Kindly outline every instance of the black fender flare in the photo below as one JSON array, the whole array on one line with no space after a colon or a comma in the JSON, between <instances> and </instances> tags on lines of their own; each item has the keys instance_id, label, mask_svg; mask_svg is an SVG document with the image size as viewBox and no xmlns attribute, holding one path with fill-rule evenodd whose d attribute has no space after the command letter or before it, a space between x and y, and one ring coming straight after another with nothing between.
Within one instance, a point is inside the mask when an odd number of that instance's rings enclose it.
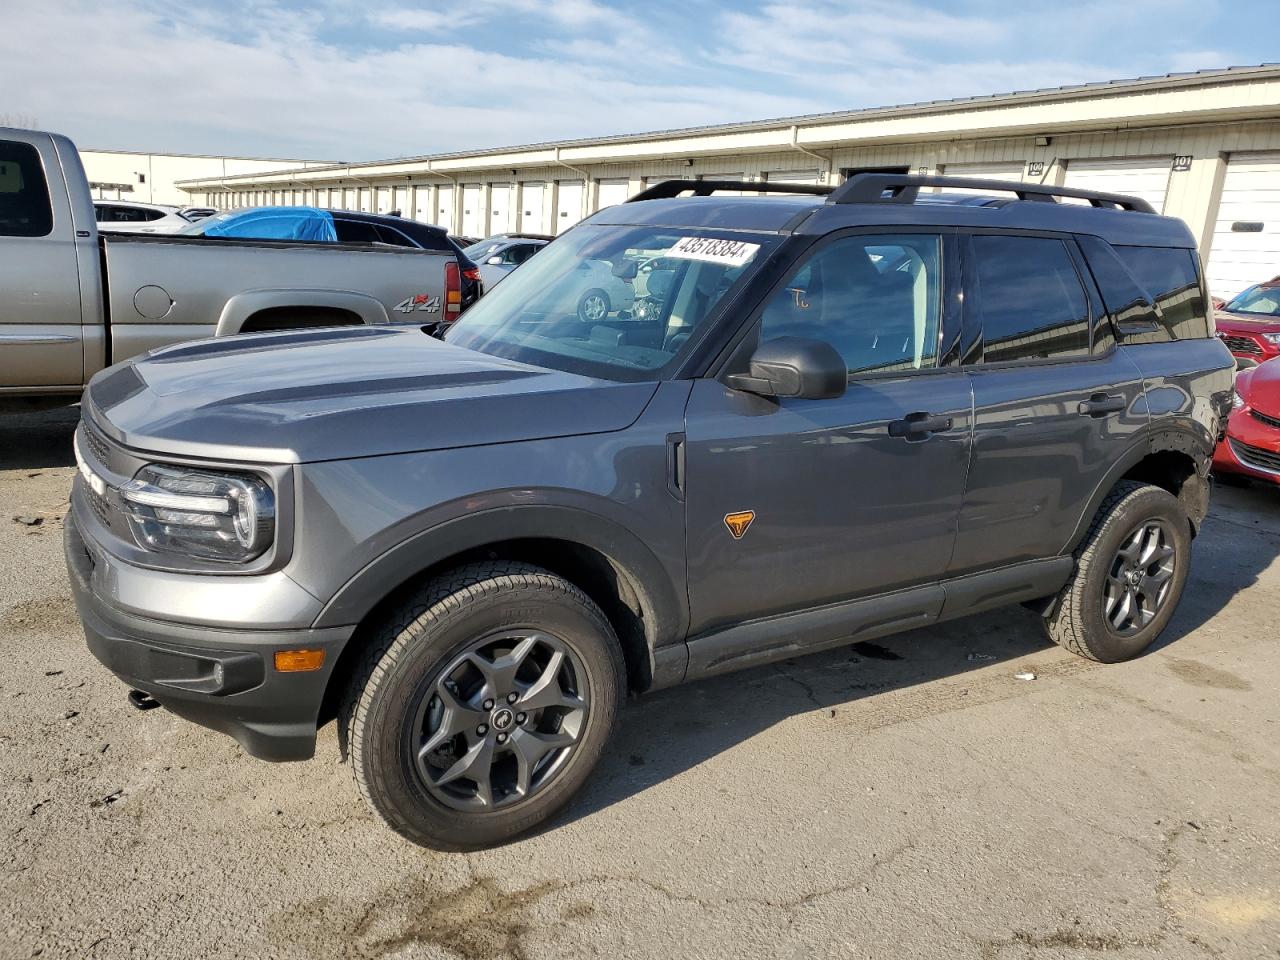
<instances>
[{"instance_id":1,"label":"black fender flare","mask_svg":"<svg viewBox=\"0 0 1280 960\"><path fill-rule=\"evenodd\" d=\"M430 568L466 552L506 541L535 538L553 539L590 548L603 555L634 591L641 608L651 659L656 648L682 642L688 629L688 609L682 582L678 586L670 572L640 537L618 522L582 508L555 504L533 504L492 508L458 516L423 529L392 547L349 579L328 602L312 625L317 628L360 623L391 590Z\"/></svg>"},{"instance_id":2,"label":"black fender flare","mask_svg":"<svg viewBox=\"0 0 1280 960\"><path fill-rule=\"evenodd\" d=\"M1075 529L1060 553L1069 555L1074 552L1086 534L1102 502L1118 481L1153 453L1174 452L1187 456L1195 466L1196 475L1202 480L1206 477L1211 463L1213 451L1212 446L1206 447L1203 439L1191 428L1180 428L1170 423L1157 423L1139 433L1125 453L1114 462L1092 493ZM1198 528L1202 516L1192 516L1194 526ZM1207 486L1205 490L1207 506Z\"/></svg>"}]
</instances>

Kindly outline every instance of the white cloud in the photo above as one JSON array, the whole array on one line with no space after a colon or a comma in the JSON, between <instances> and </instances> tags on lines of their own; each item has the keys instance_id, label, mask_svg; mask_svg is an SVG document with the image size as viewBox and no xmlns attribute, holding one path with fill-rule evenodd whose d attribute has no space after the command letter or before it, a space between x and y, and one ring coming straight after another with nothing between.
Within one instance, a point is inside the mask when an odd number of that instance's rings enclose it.
<instances>
[{"instance_id":1,"label":"white cloud","mask_svg":"<svg viewBox=\"0 0 1280 960\"><path fill-rule=\"evenodd\" d=\"M992 93L1218 64L1190 62L1210 52L1181 55L1188 44L1213 42L1186 25L1216 8L1212 0L1091 0L1072 8L1069 18L989 0L955 0L942 9L923 0L907 0L889 9L824 0L780 0L725 8L710 0L651 0L614 9L599 0L515 0L459 7L440 0L399 0L358 6L343 0L314 0L300 9L296 0L0 0L4 7L0 44L0 82L6 113L31 115L89 147L309 157L356 160L657 129ZM1132 49L1129 36L1142 36L1146 55Z\"/></svg>"}]
</instances>

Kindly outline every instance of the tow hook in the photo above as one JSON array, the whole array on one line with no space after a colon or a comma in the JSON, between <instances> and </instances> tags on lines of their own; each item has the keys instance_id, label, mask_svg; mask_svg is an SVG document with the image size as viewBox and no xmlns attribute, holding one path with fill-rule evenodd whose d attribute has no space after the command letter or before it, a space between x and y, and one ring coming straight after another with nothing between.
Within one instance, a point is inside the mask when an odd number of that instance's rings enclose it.
<instances>
[{"instance_id":1,"label":"tow hook","mask_svg":"<svg viewBox=\"0 0 1280 960\"><path fill-rule=\"evenodd\" d=\"M148 693L144 691L136 689L131 689L128 694L128 700L132 706L141 711L147 711L161 706L160 702L155 699Z\"/></svg>"}]
</instances>

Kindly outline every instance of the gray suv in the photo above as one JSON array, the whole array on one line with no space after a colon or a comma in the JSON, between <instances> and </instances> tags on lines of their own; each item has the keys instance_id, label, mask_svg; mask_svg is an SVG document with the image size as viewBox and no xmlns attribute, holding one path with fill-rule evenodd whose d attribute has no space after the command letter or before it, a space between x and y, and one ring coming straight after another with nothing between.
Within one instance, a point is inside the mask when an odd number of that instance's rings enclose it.
<instances>
[{"instance_id":1,"label":"gray suv","mask_svg":"<svg viewBox=\"0 0 1280 960\"><path fill-rule=\"evenodd\" d=\"M623 696L1020 602L1035 607L1050 638L1079 655L1110 663L1138 656L1168 625L1187 579L1192 540L1208 506L1210 457L1233 401L1233 358L1211 333L1198 257L1188 228L1133 198L1025 184L862 173L835 189L703 181L666 182L569 230L482 300L439 341L425 328L356 328L250 335L164 348L96 375L85 393L65 551L90 650L129 686L135 706L157 705L235 737L255 757L297 761L312 756L318 726L334 720L361 794L394 831L431 848L464 849L504 842L546 820L582 786L603 751ZM583 319L574 306L603 265L647 305ZM767 188L774 196L715 196Z\"/></svg>"}]
</instances>

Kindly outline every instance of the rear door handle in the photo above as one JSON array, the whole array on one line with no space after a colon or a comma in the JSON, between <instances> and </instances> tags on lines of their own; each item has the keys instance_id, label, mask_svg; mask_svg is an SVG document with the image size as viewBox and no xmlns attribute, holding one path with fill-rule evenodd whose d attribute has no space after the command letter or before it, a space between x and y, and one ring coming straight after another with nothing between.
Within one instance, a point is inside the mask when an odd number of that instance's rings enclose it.
<instances>
[{"instance_id":1,"label":"rear door handle","mask_svg":"<svg viewBox=\"0 0 1280 960\"><path fill-rule=\"evenodd\" d=\"M1097 418L1120 412L1126 409L1127 404L1125 398L1118 396L1111 396L1104 394L1094 394L1088 400L1079 402L1078 413L1082 416Z\"/></svg>"},{"instance_id":2,"label":"rear door handle","mask_svg":"<svg viewBox=\"0 0 1280 960\"><path fill-rule=\"evenodd\" d=\"M933 415L926 412L913 412L901 420L891 421L888 425L889 436L911 439L921 439L933 433L942 432L951 429L953 422L951 417Z\"/></svg>"}]
</instances>

